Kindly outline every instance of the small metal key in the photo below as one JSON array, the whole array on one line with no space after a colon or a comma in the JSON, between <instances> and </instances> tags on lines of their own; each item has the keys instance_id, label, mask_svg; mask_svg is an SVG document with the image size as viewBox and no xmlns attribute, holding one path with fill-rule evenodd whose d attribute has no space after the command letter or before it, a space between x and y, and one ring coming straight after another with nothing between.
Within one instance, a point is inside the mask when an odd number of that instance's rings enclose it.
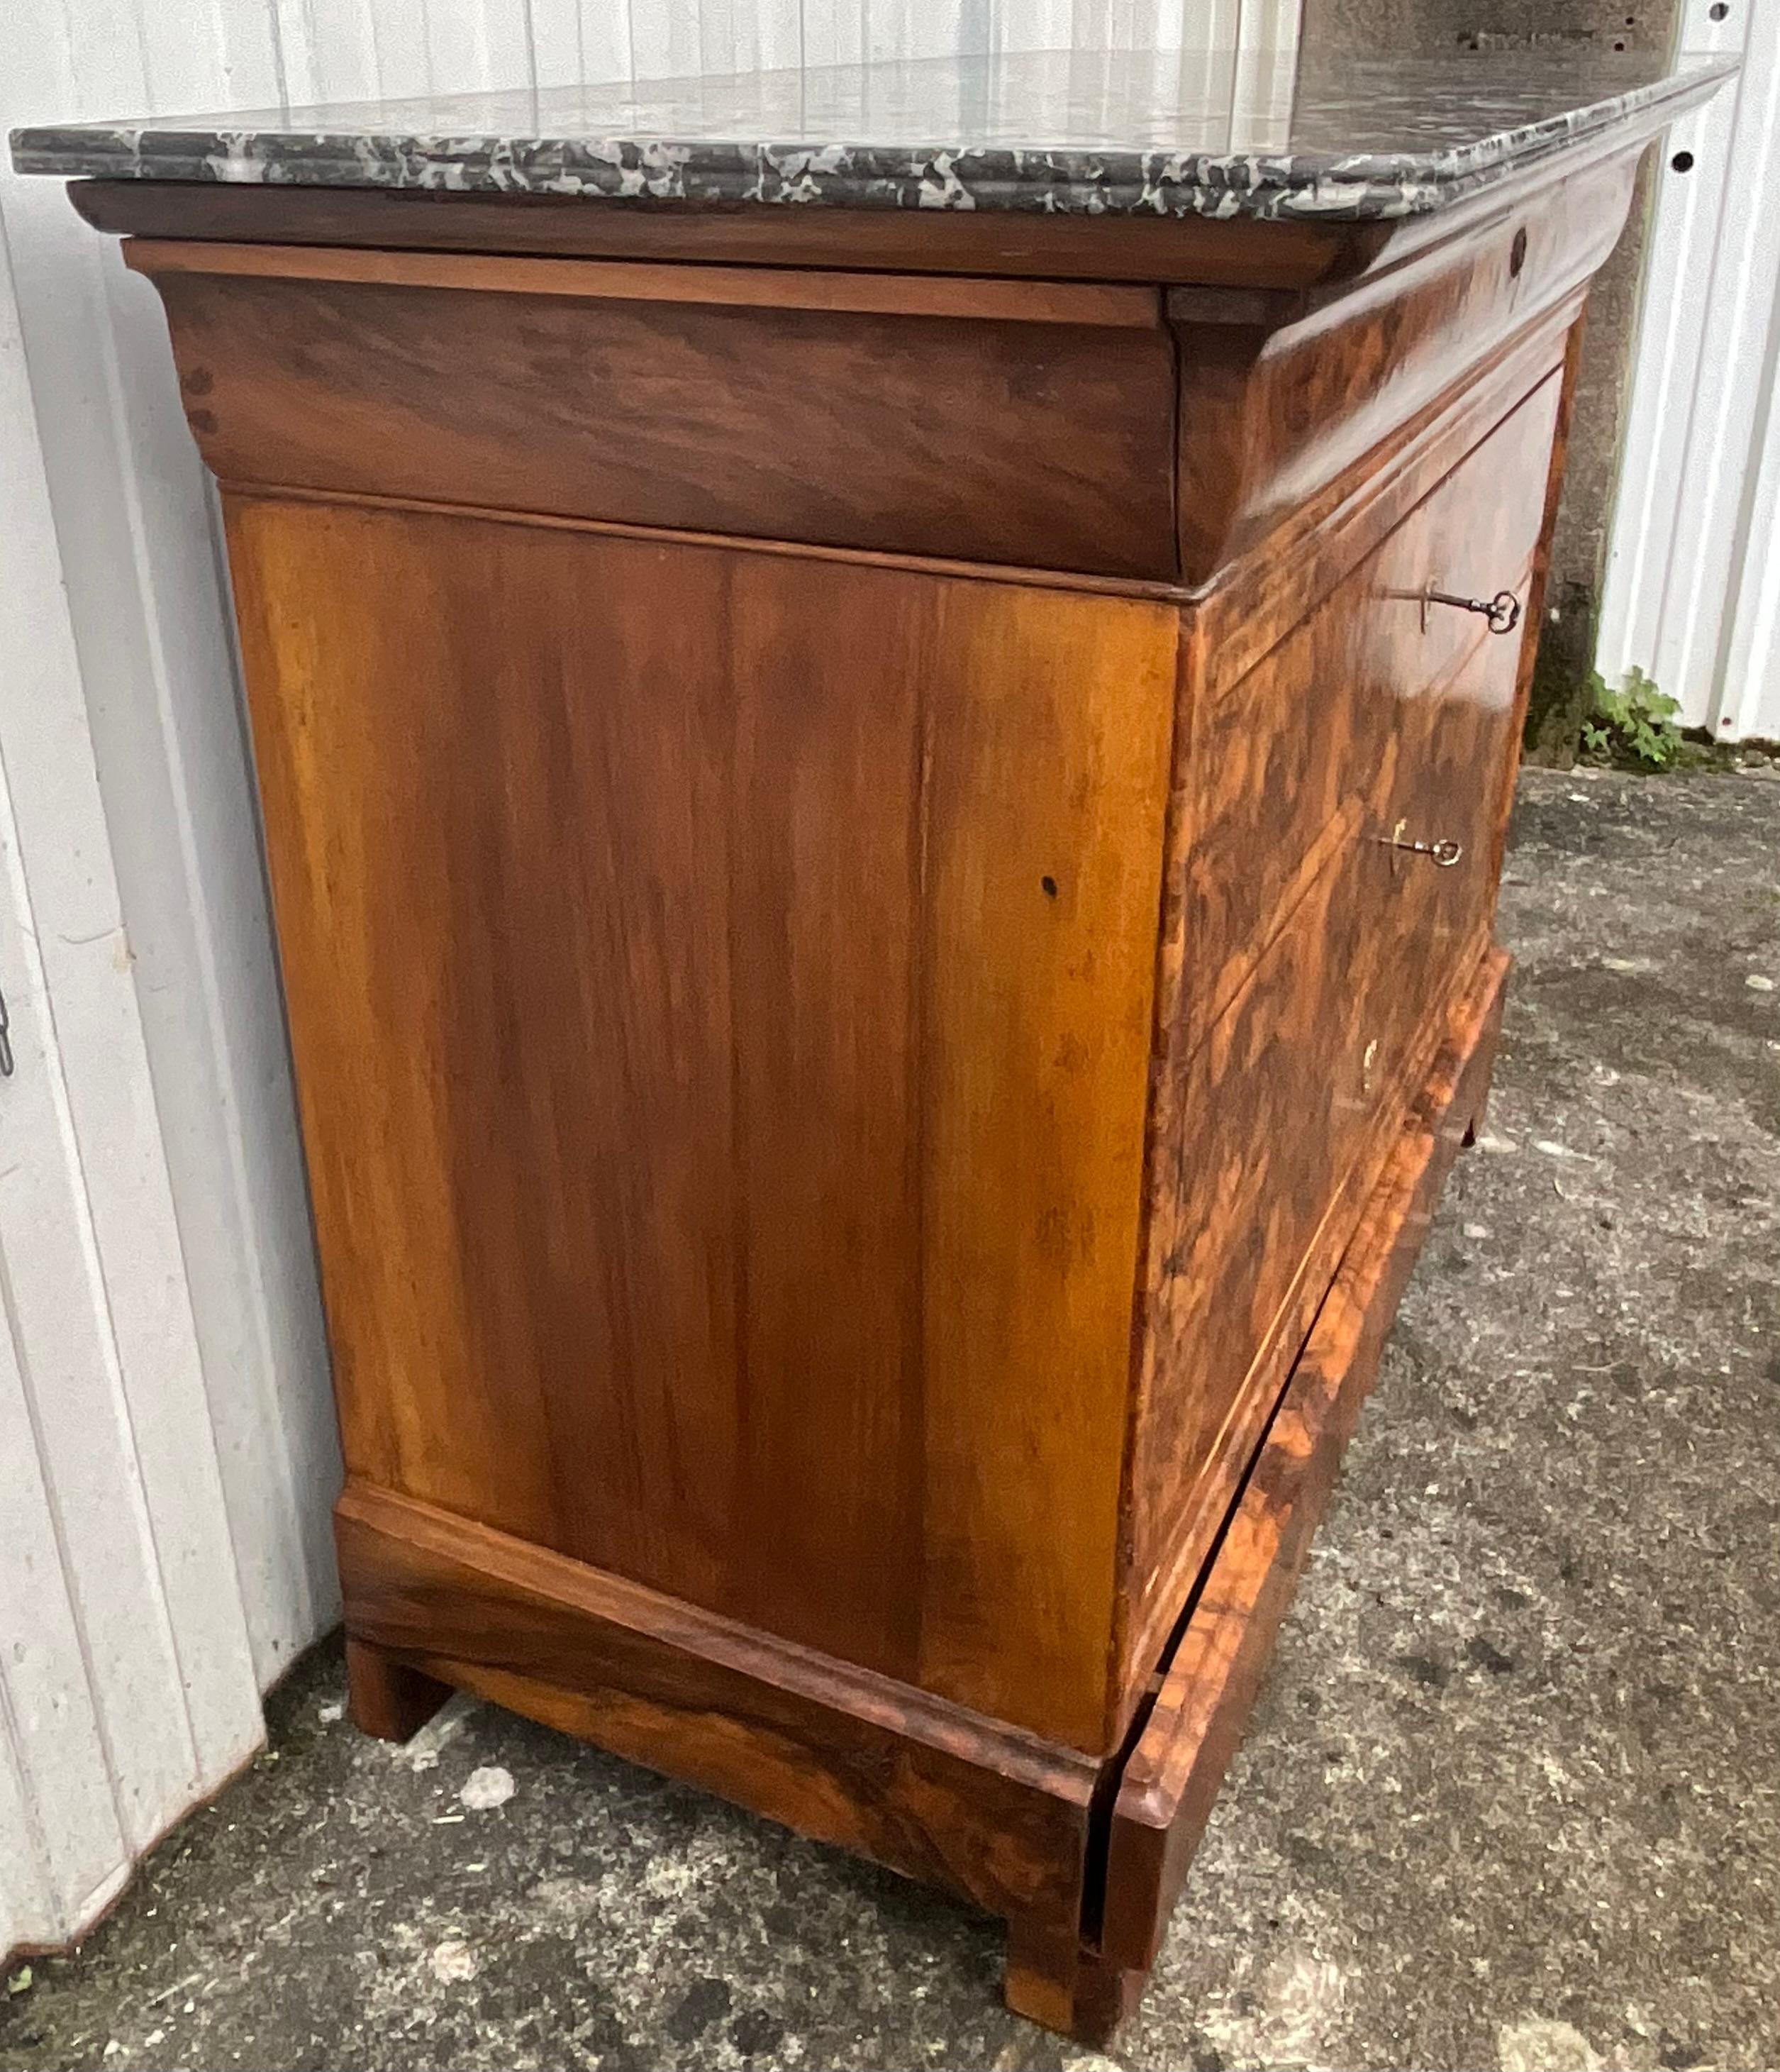
<instances>
[{"instance_id":1,"label":"small metal key","mask_svg":"<svg viewBox=\"0 0 1780 2072\"><path fill-rule=\"evenodd\" d=\"M1502 635L1513 630L1520 623L1521 610L1520 600L1512 592L1504 590L1489 600L1471 598L1440 591L1430 586L1422 593L1424 627L1425 631L1426 606L1430 604L1442 604L1485 617L1491 633Z\"/></svg>"},{"instance_id":2,"label":"small metal key","mask_svg":"<svg viewBox=\"0 0 1780 2072\"><path fill-rule=\"evenodd\" d=\"M1449 868L1458 863L1463 853L1462 845L1449 838L1431 842L1410 839L1406 837L1407 820L1399 820L1390 834L1375 837L1374 840L1397 852L1429 856L1439 868Z\"/></svg>"}]
</instances>

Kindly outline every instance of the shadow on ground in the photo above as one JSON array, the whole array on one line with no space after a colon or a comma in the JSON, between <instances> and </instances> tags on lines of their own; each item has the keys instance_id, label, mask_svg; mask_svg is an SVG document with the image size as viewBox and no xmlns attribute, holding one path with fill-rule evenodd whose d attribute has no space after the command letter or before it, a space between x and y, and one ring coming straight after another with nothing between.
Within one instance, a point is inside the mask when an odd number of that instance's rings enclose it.
<instances>
[{"instance_id":1,"label":"shadow on ground","mask_svg":"<svg viewBox=\"0 0 1780 2072\"><path fill-rule=\"evenodd\" d=\"M1524 780L1501 927L1519 958L1488 1139L1454 1174L1253 1726L1193 1873L1148 2000L1113 2052L1129 2067L1763 2067L1780 2062L1780 779L1757 774L1665 780L1532 772ZM341 1663L331 1645L303 1664L272 1704L272 1747L248 1776L162 1847L111 1920L71 1958L41 1963L0 2016L0 2065L20 2068L740 2067L1039 2068L1104 2062L1011 2018L998 2004L999 1930L945 1901L490 1708L461 1708L419 1762L359 1737L340 1717ZM460 1796L474 1772L510 1772L512 1797L478 1809Z\"/></svg>"}]
</instances>

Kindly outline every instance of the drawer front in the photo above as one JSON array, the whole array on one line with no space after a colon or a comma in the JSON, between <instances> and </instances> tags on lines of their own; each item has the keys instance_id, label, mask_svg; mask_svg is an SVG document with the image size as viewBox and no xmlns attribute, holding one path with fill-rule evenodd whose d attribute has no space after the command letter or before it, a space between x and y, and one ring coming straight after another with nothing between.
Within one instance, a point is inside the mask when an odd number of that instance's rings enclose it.
<instances>
[{"instance_id":1,"label":"drawer front","mask_svg":"<svg viewBox=\"0 0 1780 2072\"><path fill-rule=\"evenodd\" d=\"M1151 1367L1139 1443L1139 1543L1154 1549L1145 1587L1166 1590L1179 1552L1175 1534L1209 1537L1251 1448L1268 1394L1257 1363L1342 1185L1388 1109L1427 997L1416 943L1423 916L1392 893L1388 865L1357 811L1343 817L1340 847L1196 1052L1181 1093L1181 1123L1160 1208L1173 1231L1150 1318Z\"/></svg>"},{"instance_id":2,"label":"drawer front","mask_svg":"<svg viewBox=\"0 0 1780 2072\"><path fill-rule=\"evenodd\" d=\"M1489 878L1492 843L1473 824L1473 813L1496 814L1503 803L1500 723L1514 705L1533 565L1541 526L1560 383L1555 373L1531 395L1265 660L1219 701L1202 722L1187 804L1194 841L1186 861L1184 1042L1197 1041L1228 1001L1330 853L1343 804L1364 800L1380 834L1407 816L1411 838L1436 820L1466 845L1466 884ZM1429 588L1480 601L1507 591L1522 616L1506 634L1492 634L1481 615L1424 601Z\"/></svg>"},{"instance_id":3,"label":"drawer front","mask_svg":"<svg viewBox=\"0 0 1780 2072\"><path fill-rule=\"evenodd\" d=\"M1440 1057L1426 1083L1429 1100L1413 1126L1397 1134L1342 1260L1335 1297L1325 1304L1294 1359L1280 1404L1198 1599L1122 1770L1109 1823L1101 1951L1109 1963L1146 1969L1155 1960L1172 1908L1259 1687L1274 1636L1333 1485L1337 1468L1451 1163L1487 1093L1507 960L1499 954L1485 958L1445 1025Z\"/></svg>"},{"instance_id":4,"label":"drawer front","mask_svg":"<svg viewBox=\"0 0 1780 2072\"><path fill-rule=\"evenodd\" d=\"M1544 511L1560 385L1554 377L1534 391L1212 716L1196 740L1181 1002L1152 1165L1152 1223L1142 1396L1132 1491L1134 1593L1128 1675L1141 1676L1210 1544L1356 1212L1368 1170L1412 1094L1438 1013L1476 964L1493 904L1526 629L1494 634L1483 615L1423 602L1428 585L1481 597L1509 590L1526 612Z\"/></svg>"},{"instance_id":5,"label":"drawer front","mask_svg":"<svg viewBox=\"0 0 1780 2072\"><path fill-rule=\"evenodd\" d=\"M130 247L131 262L154 278L167 307L189 421L209 466L226 483L303 488L714 533L1165 580L1175 576L1172 474L1173 364L1155 291L1131 286L773 273L770 270L258 247Z\"/></svg>"}]
</instances>

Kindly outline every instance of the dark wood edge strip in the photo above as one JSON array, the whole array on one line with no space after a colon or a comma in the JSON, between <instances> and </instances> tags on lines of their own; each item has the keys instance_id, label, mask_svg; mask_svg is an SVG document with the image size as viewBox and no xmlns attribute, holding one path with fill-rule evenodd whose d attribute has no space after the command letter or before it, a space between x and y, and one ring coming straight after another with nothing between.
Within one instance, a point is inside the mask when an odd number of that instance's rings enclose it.
<instances>
[{"instance_id":1,"label":"dark wood edge strip","mask_svg":"<svg viewBox=\"0 0 1780 2072\"><path fill-rule=\"evenodd\" d=\"M887 1678L809 1650L400 1494L352 1481L335 1507L336 1534L349 1637L440 1683L470 1689L648 1766L709 1789L817 1839L835 1842L1003 1913L1074 1924L1079 1918L1088 1815L1102 1762Z\"/></svg>"},{"instance_id":2,"label":"dark wood edge strip","mask_svg":"<svg viewBox=\"0 0 1780 2072\"><path fill-rule=\"evenodd\" d=\"M88 178L68 183L70 203L86 222L105 233L178 240L478 252L498 255L651 260L675 265L723 264L910 274L965 273L998 278L1100 280L1148 285L1182 281L1298 289L1366 265L1389 225L986 212L902 212L608 199L377 188L348 189Z\"/></svg>"},{"instance_id":3,"label":"dark wood edge strip","mask_svg":"<svg viewBox=\"0 0 1780 2072\"><path fill-rule=\"evenodd\" d=\"M1372 1190L1183 1626L1152 1706L1135 1735L1111 1813L1098 1947L1106 1963L1143 1971L1154 1962L1174 1902L1243 1729L1305 1557L1450 1166L1485 1100L1509 959L1497 949L1487 952L1450 1015L1445 1040L1383 1174Z\"/></svg>"},{"instance_id":4,"label":"dark wood edge strip","mask_svg":"<svg viewBox=\"0 0 1780 2072\"><path fill-rule=\"evenodd\" d=\"M1155 329L1161 323L1160 296L1155 288L1129 285L706 265L625 261L131 238L122 245L126 265L150 276L179 273L500 294L810 310L843 314Z\"/></svg>"},{"instance_id":5,"label":"dark wood edge strip","mask_svg":"<svg viewBox=\"0 0 1780 2072\"><path fill-rule=\"evenodd\" d=\"M569 531L630 539L646 543L689 546L810 559L970 581L1113 597L1178 606L1184 595L1177 586L1155 581L896 553L884 550L642 525L633 523L365 493L218 478L219 491L236 500L310 504L404 512L511 525Z\"/></svg>"},{"instance_id":6,"label":"dark wood edge strip","mask_svg":"<svg viewBox=\"0 0 1780 2072\"><path fill-rule=\"evenodd\" d=\"M840 1711L860 1721L893 1727L904 1737L973 1757L992 1748L997 1771L1051 1789L1073 1778L1093 1780L1098 1762L878 1673L852 1665L399 1493L351 1480L336 1503L336 1520L400 1539L411 1550L441 1562L458 1564L531 1597L797 1697ZM348 1630L362 1630L349 1616Z\"/></svg>"}]
</instances>

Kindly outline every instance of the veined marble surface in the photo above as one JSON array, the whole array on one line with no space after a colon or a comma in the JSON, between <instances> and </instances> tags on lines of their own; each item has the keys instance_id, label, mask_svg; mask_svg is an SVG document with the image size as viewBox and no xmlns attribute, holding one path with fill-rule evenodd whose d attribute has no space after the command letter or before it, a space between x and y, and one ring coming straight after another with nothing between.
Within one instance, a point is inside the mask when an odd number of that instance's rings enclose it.
<instances>
[{"instance_id":1,"label":"veined marble surface","mask_svg":"<svg viewBox=\"0 0 1780 2072\"><path fill-rule=\"evenodd\" d=\"M898 61L662 81L14 130L11 150L18 171L57 175L894 208L937 208L1356 220L1414 215L1433 210L1583 136L1620 124L1649 129L1702 97L1733 67L1708 63L1668 74L1659 61L1608 53L1458 51L1438 59L1298 57L1204 49L1163 51L1067 51Z\"/></svg>"}]
</instances>

